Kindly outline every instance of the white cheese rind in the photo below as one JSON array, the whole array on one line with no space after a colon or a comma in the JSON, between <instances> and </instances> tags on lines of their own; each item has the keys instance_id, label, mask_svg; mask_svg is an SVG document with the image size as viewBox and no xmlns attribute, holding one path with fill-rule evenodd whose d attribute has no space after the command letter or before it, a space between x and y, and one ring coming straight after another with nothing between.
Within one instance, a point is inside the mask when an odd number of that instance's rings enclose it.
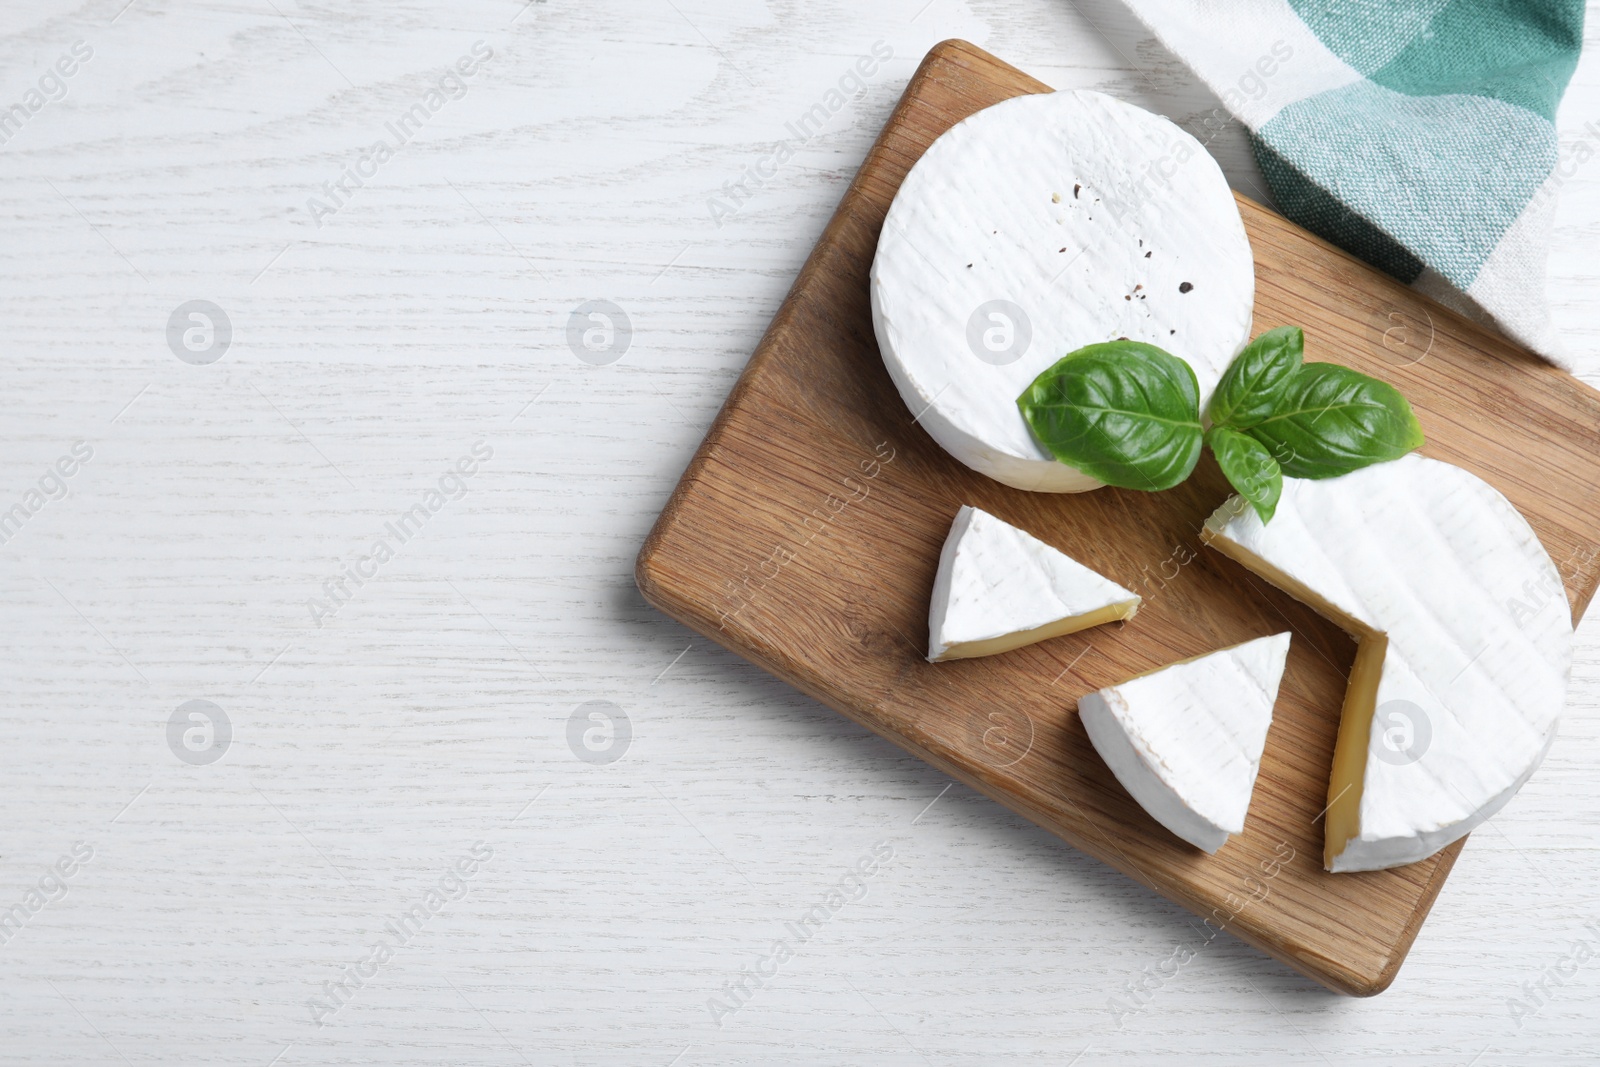
<instances>
[{"instance_id":1,"label":"white cheese rind","mask_svg":"<svg viewBox=\"0 0 1600 1067\"><path fill-rule=\"evenodd\" d=\"M1214 854L1231 834L1242 831L1290 644L1290 635L1283 632L1179 663L1079 698L1079 714L1091 741L1119 781L1153 818L1186 842Z\"/></svg>"},{"instance_id":2,"label":"white cheese rind","mask_svg":"<svg viewBox=\"0 0 1600 1067\"><path fill-rule=\"evenodd\" d=\"M1253 261L1239 212L1219 167L1197 140L1166 119L1094 91L1021 96L978 112L940 136L908 173L887 215L870 275L874 328L887 369L912 414L939 444L967 466L1018 489L1059 492L1083 491L1103 484L1052 457L1037 445L1015 401L1033 379L1071 350L1121 337L1155 344L1186 360L1195 371L1204 403L1227 365L1249 338L1254 295ZM1005 323L977 313L995 300L1010 301L1026 316L1029 341L995 353L981 342L985 327L993 322L995 343L1005 341ZM1020 350L1013 362L992 362Z\"/></svg>"},{"instance_id":3,"label":"white cheese rind","mask_svg":"<svg viewBox=\"0 0 1600 1067\"><path fill-rule=\"evenodd\" d=\"M1572 618L1559 573L1529 524L1501 493L1464 469L1414 454L1333 479L1315 481L1287 478L1273 522L1263 525L1252 509L1227 503L1207 522L1207 535L1226 539L1316 593L1356 623L1388 638L1360 790L1359 831L1328 866L1333 872L1380 869L1416 862L1457 840L1499 810L1532 774L1550 748L1565 701L1571 660ZM1423 729L1430 735L1425 750L1414 744Z\"/></svg>"},{"instance_id":4,"label":"white cheese rind","mask_svg":"<svg viewBox=\"0 0 1600 1067\"><path fill-rule=\"evenodd\" d=\"M929 661L939 661L955 645L987 641L1036 629L1058 621L1117 606L1127 606L1130 617L1141 598L1042 541L980 509L965 505L956 515L942 550L930 603L929 630Z\"/></svg>"}]
</instances>

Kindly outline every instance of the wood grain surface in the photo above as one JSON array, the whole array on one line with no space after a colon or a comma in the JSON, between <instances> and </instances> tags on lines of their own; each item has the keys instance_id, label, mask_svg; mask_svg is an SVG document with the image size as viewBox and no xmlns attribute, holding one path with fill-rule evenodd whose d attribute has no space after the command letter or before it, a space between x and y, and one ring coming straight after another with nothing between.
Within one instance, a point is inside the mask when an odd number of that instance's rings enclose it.
<instances>
[{"instance_id":1,"label":"wood grain surface","mask_svg":"<svg viewBox=\"0 0 1600 1067\"><path fill-rule=\"evenodd\" d=\"M1392 982L1463 844L1398 870L1334 876L1321 870L1322 814L1337 718L1355 645L1338 627L1199 545L1199 526L1230 491L1209 457L1187 483L1162 495L1109 489L1078 496L1012 491L959 465L918 429L880 363L869 316L867 276L884 214L905 173L938 134L983 106L1048 87L967 43L949 40L928 53L640 553L636 577L647 599L664 611L1202 917L1338 992L1370 996ZM1581 615L1600 580L1600 398L1588 387L1240 197L1257 264L1256 330L1291 322L1307 329L1309 358L1338 360L1395 383L1412 401L1429 440L1424 453L1470 468L1506 494L1529 519L1563 572L1574 614ZM1075 713L1078 695L1163 664L1287 628L1295 635L1246 828L1213 857L1188 847L1154 823L1122 789L1092 749ZM960 505L975 504L1037 535L1146 598L1137 619L983 659L938 665L925 663L927 603L941 542Z\"/></svg>"}]
</instances>

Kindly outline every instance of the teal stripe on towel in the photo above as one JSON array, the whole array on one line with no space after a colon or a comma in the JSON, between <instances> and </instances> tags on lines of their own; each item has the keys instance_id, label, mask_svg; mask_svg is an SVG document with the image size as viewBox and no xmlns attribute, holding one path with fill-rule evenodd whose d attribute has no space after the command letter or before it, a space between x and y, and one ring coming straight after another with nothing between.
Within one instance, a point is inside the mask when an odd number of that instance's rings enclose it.
<instances>
[{"instance_id":1,"label":"teal stripe on towel","mask_svg":"<svg viewBox=\"0 0 1600 1067\"><path fill-rule=\"evenodd\" d=\"M1411 260L1421 260L1463 291L1554 166L1557 148L1554 127L1544 118L1520 106L1481 96L1461 95L1413 97L1367 82L1359 82L1291 104L1257 131L1268 152L1257 151L1277 200L1292 219L1402 278L1416 276ZM1347 216L1331 209L1331 201L1349 208ZM1301 217L1300 207L1318 212L1318 218ZM1410 251L1409 259L1396 253L1393 242Z\"/></svg>"}]
</instances>

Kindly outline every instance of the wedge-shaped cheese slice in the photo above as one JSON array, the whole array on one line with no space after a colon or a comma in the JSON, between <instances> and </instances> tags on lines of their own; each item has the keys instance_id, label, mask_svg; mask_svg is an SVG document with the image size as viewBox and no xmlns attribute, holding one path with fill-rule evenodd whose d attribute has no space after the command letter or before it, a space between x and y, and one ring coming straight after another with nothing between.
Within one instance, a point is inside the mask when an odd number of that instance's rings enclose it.
<instances>
[{"instance_id":1,"label":"wedge-shaped cheese slice","mask_svg":"<svg viewBox=\"0 0 1600 1067\"><path fill-rule=\"evenodd\" d=\"M1458 839L1500 809L1537 768L1554 737L1566 694L1571 656L1572 619L1560 576L1529 524L1498 491L1459 467L1414 455L1319 482L1287 478L1275 517L1266 525L1235 497L1208 519L1203 536L1210 545L1340 624L1360 642L1342 712L1328 794L1324 861L1331 872L1382 869L1421 860Z\"/></svg>"},{"instance_id":2,"label":"wedge-shaped cheese slice","mask_svg":"<svg viewBox=\"0 0 1600 1067\"><path fill-rule=\"evenodd\" d=\"M1045 543L977 508L966 506L959 511L942 550L930 608L930 662L991 655L1112 621L1133 617L1141 598Z\"/></svg>"},{"instance_id":3,"label":"wedge-shaped cheese slice","mask_svg":"<svg viewBox=\"0 0 1600 1067\"><path fill-rule=\"evenodd\" d=\"M1039 374L1078 347L1122 338L1155 344L1188 362L1198 381L1202 406L1250 333L1254 300L1253 258L1236 202L1220 167L1196 139L1167 119L1095 91L1069 91L1018 96L977 112L941 135L911 168L886 215L870 275L874 329L887 370L917 422L961 463L1010 486L1034 491L1075 492L1097 488L1103 483L1055 459L1038 444L1017 406L1017 398Z\"/></svg>"},{"instance_id":4,"label":"wedge-shaped cheese slice","mask_svg":"<svg viewBox=\"0 0 1600 1067\"><path fill-rule=\"evenodd\" d=\"M1079 698L1079 714L1093 745L1121 783L1152 817L1185 841L1212 854L1243 828L1290 643L1290 633L1281 633L1176 663Z\"/></svg>"}]
</instances>

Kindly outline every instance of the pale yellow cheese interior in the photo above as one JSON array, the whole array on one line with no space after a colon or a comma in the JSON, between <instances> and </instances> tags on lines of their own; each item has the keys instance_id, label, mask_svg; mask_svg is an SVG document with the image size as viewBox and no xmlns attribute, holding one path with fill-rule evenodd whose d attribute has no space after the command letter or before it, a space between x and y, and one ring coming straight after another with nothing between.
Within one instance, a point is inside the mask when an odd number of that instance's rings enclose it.
<instances>
[{"instance_id":1,"label":"pale yellow cheese interior","mask_svg":"<svg viewBox=\"0 0 1600 1067\"><path fill-rule=\"evenodd\" d=\"M1386 636L1378 635L1361 639L1350 676L1343 706L1328 789L1328 805L1325 818L1325 866L1331 868L1333 860L1359 832L1359 813L1372 720L1375 712L1376 694L1388 643Z\"/></svg>"},{"instance_id":2,"label":"pale yellow cheese interior","mask_svg":"<svg viewBox=\"0 0 1600 1067\"><path fill-rule=\"evenodd\" d=\"M1201 535L1205 543L1336 623L1357 639L1358 647L1343 704L1327 794L1328 804L1325 816L1325 866L1331 867L1333 860L1359 832L1359 813L1372 720L1375 711L1377 690L1388 645L1387 636L1349 616L1313 590L1231 540L1214 534L1208 527Z\"/></svg>"},{"instance_id":3,"label":"pale yellow cheese interior","mask_svg":"<svg viewBox=\"0 0 1600 1067\"><path fill-rule=\"evenodd\" d=\"M1084 614L1066 617L1035 628L978 641L954 643L936 658L935 662L992 655L1009 651L1043 640L1072 633L1111 622L1131 618L1137 610L1138 600L1132 600L1121 603L1109 605Z\"/></svg>"}]
</instances>

